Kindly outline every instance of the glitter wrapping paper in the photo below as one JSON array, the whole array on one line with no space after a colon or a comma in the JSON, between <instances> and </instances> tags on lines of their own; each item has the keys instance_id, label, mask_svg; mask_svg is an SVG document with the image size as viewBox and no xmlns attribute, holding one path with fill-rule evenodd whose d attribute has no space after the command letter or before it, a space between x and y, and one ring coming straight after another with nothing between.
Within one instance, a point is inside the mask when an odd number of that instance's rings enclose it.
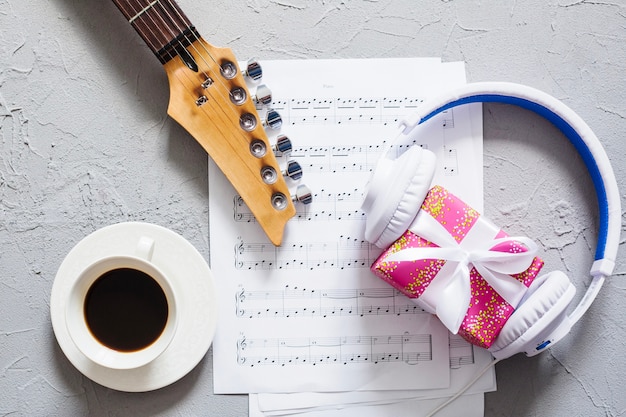
<instances>
[{"instance_id":1,"label":"glitter wrapping paper","mask_svg":"<svg viewBox=\"0 0 626 417\"><path fill-rule=\"evenodd\" d=\"M397 260L399 253L412 254L416 248L425 253L431 253L432 249L424 251L423 248L438 248L428 222L436 221L439 233L446 233L455 240L448 244L452 246L465 246L463 253L468 251L467 246L487 245L489 253L507 254L513 256L521 255L528 250L525 245L516 241L499 228L494 225L472 208L440 186L435 186L430 190L423 203L417 220L405 233L386 249L372 265L371 269L375 274L412 299L427 311L436 313L439 303L458 303L458 300L442 299L441 288L437 288L438 280L446 281L453 272L459 270L453 266L459 262L431 257L403 260ZM478 262L468 262L465 280L469 280L469 302L467 310L461 305L457 306L464 315L459 323L458 333L469 342L481 347L489 348L495 340L530 285L537 276L543 265L543 261L539 258L531 255L521 269L513 269L516 273L507 273L506 278L515 283L505 298L477 271ZM489 271L479 267L485 276L490 275ZM454 329L444 321L448 328Z\"/></svg>"}]
</instances>

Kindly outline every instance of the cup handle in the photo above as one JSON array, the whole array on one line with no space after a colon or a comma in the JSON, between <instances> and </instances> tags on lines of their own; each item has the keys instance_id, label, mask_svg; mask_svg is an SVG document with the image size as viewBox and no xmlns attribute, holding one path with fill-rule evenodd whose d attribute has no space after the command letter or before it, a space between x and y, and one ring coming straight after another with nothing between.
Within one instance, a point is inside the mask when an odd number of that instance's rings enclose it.
<instances>
[{"instance_id":1,"label":"cup handle","mask_svg":"<svg viewBox=\"0 0 626 417\"><path fill-rule=\"evenodd\" d=\"M147 261L151 261L154 249L154 240L148 237L142 236L139 240L136 249L136 255L141 258Z\"/></svg>"}]
</instances>

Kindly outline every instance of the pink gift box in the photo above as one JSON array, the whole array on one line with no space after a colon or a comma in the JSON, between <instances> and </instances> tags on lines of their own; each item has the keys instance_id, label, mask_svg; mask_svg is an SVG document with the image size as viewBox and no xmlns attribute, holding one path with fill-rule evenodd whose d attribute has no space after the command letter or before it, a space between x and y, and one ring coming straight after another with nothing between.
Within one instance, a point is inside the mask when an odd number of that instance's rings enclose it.
<instances>
[{"instance_id":1,"label":"pink gift box","mask_svg":"<svg viewBox=\"0 0 626 417\"><path fill-rule=\"evenodd\" d=\"M446 280L452 272L456 271L453 261L431 257L433 249L421 250L427 256L396 261L401 253L412 255L419 252L413 248L440 248L440 246L428 240L425 236L434 241L432 237L439 233L445 233L455 241L447 244L453 246L464 246L487 245L484 253L516 257L530 254L527 245L508 237L506 233L491 223L472 208L440 186L435 186L430 190L423 203L417 219L409 229L383 252L370 268L375 274L415 301L427 311L434 313L438 310L437 304L452 301L438 298L437 285L433 285L429 301L425 295L432 283L440 279ZM477 271L478 261L468 262L464 279L469 280L468 307L458 329L458 333L470 343L486 348L490 347L513 312L529 286L537 276L544 263L541 259L530 255L522 268L506 274L494 273L500 276L504 275L513 283L514 293L504 297ZM491 272L479 267L485 276L494 276ZM436 222L435 229L442 229L433 234L433 218ZM463 306L456 306L461 309L461 315L465 311ZM467 247L458 253L468 253ZM453 263L446 267L447 262Z\"/></svg>"}]
</instances>

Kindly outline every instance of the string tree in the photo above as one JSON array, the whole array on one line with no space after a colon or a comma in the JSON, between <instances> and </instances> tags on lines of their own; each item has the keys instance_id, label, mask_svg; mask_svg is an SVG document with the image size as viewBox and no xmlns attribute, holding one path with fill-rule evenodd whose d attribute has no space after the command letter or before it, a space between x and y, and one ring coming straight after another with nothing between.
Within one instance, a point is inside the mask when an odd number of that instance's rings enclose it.
<instances>
[{"instance_id":1,"label":"string tree","mask_svg":"<svg viewBox=\"0 0 626 417\"><path fill-rule=\"evenodd\" d=\"M202 95L195 100L195 105L199 107L207 103L208 101L208 100L207 96L203 95Z\"/></svg>"},{"instance_id":2,"label":"string tree","mask_svg":"<svg viewBox=\"0 0 626 417\"><path fill-rule=\"evenodd\" d=\"M210 76L206 76L205 80L201 83L202 90L203 89L207 89L211 86L213 85L214 81Z\"/></svg>"}]
</instances>

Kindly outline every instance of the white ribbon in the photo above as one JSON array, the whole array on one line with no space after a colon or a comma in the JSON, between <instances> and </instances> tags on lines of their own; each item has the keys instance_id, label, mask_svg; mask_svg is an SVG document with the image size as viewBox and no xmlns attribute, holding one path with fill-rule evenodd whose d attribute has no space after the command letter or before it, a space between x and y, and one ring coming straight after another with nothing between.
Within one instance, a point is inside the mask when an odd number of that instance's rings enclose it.
<instances>
[{"instance_id":1,"label":"white ribbon","mask_svg":"<svg viewBox=\"0 0 626 417\"><path fill-rule=\"evenodd\" d=\"M417 247L403 249L388 256L385 261L413 261L429 259L439 259L446 260L446 267L450 261L457 265L450 274L438 273L426 291L433 289L430 294L431 300L434 296L436 300L434 308L435 312L445 326L453 333L457 333L467 312L471 298L470 271L472 266L498 294L515 308L527 291L527 286L510 275L523 272L529 268L537 252L537 244L527 237L509 237L494 239L495 234L499 231L484 219L480 218L462 241L458 244L443 227L427 213L421 211L409 230L440 247ZM493 249L501 244L514 244L525 246L527 250L523 252L501 252ZM432 284L440 280L436 285Z\"/></svg>"}]
</instances>

